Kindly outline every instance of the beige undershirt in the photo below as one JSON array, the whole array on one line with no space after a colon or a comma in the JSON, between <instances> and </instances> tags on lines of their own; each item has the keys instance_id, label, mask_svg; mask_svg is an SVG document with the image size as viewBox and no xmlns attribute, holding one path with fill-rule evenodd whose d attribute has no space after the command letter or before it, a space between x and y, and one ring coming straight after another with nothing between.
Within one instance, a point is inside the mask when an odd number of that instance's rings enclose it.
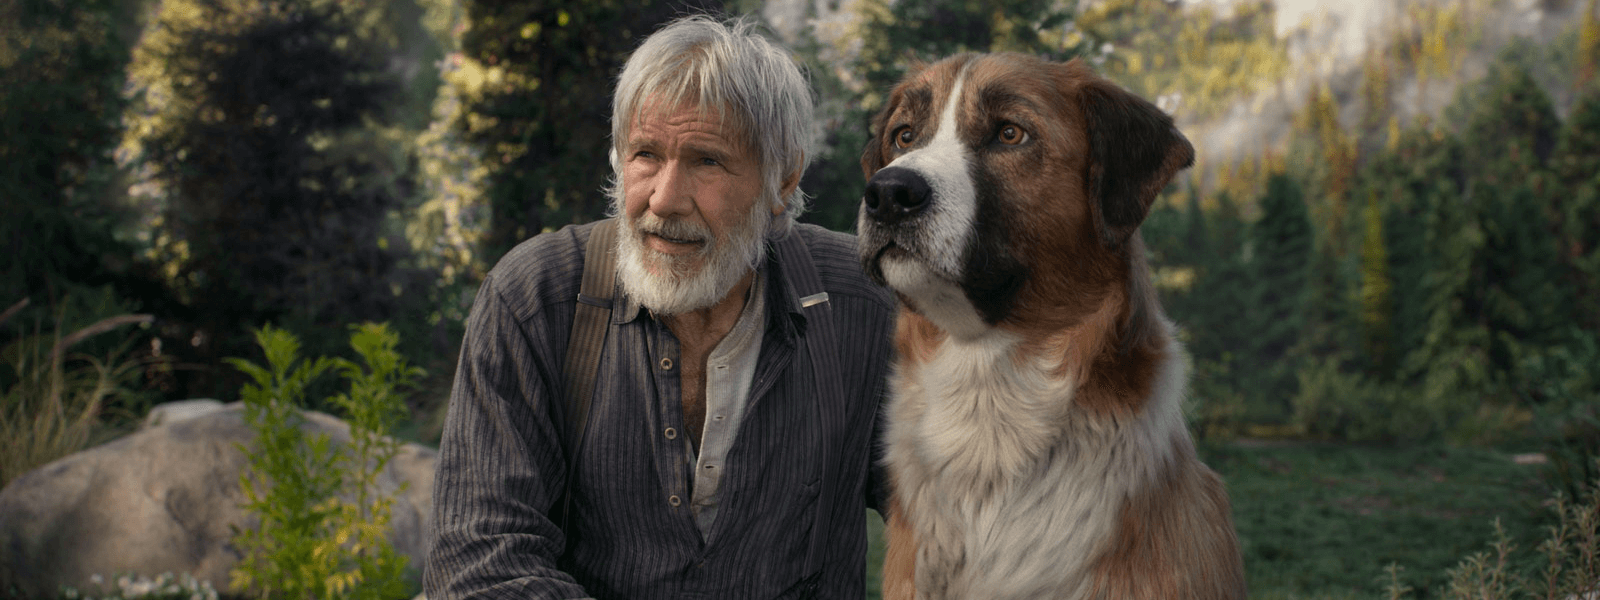
<instances>
[{"instance_id":1,"label":"beige undershirt","mask_svg":"<svg viewBox=\"0 0 1600 600\"><path fill-rule=\"evenodd\" d=\"M707 357L705 380L706 416L695 469L691 507L703 539L707 536L717 515L719 502L718 493L725 469L726 459L744 415L761 346L765 323L765 269L758 269L751 285L745 306L733 328L717 345Z\"/></svg>"}]
</instances>

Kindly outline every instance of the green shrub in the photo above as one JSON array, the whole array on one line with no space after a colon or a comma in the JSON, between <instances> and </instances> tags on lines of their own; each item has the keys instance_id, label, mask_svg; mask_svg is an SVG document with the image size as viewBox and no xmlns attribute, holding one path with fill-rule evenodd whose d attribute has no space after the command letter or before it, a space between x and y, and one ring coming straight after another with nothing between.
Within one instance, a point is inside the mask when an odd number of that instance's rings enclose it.
<instances>
[{"instance_id":1,"label":"green shrub","mask_svg":"<svg viewBox=\"0 0 1600 600\"><path fill-rule=\"evenodd\" d=\"M1533 561L1518 553L1516 544L1497 518L1494 522L1495 536L1488 549L1468 556L1449 571L1449 582L1444 597L1455 600L1592 598L1600 589L1600 479L1593 479L1586 484L1580 497L1570 499L1560 491L1547 503L1555 514L1556 523L1548 528L1548 535L1536 548L1537 557ZM1389 598L1396 599L1409 597L1410 588L1399 582L1397 565L1390 566Z\"/></svg>"},{"instance_id":2,"label":"green shrub","mask_svg":"<svg viewBox=\"0 0 1600 600\"><path fill-rule=\"evenodd\" d=\"M365 364L334 358L299 359L299 341L289 332L268 326L256 331L256 337L267 358L266 368L235 357L228 361L254 381L242 389L246 421L256 433L253 448L240 447L250 456L250 468L240 481L247 498L246 508L260 519L258 530L236 530L233 542L245 556L231 573L234 591L250 590L271 598L393 598L406 596L406 557L397 553L385 535L391 517L392 497L377 491L377 476L399 450L399 443L387 435L407 411L398 389L411 386L422 370L409 366L396 350L399 338L381 323L354 326L350 344ZM347 415L352 437L350 444L335 446L326 435L310 435L300 428L307 384L329 370L338 370L351 388L331 401Z\"/></svg>"}]
</instances>

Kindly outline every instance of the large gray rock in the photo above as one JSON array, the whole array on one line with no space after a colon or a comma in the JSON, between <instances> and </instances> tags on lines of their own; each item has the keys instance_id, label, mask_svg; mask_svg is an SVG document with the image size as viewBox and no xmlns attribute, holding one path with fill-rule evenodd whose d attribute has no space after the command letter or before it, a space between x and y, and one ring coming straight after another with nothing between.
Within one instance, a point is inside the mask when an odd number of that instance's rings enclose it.
<instances>
[{"instance_id":1,"label":"large gray rock","mask_svg":"<svg viewBox=\"0 0 1600 600\"><path fill-rule=\"evenodd\" d=\"M241 555L230 543L233 534L230 525L253 529L258 523L238 506L245 499L238 481L248 462L235 443L247 443L255 437L243 420L242 405L234 403L212 412L148 428L109 443L65 457L21 476L0 492L0 591L12 586L25 597L51 597L62 584L85 588L93 575L187 573L225 590L231 569ZM407 443L378 480L386 494L408 483L393 505L390 541L420 569L429 537L433 475L437 461L435 450ZM327 434L337 443L350 440L348 426L335 417L308 411L305 430Z\"/></svg>"}]
</instances>

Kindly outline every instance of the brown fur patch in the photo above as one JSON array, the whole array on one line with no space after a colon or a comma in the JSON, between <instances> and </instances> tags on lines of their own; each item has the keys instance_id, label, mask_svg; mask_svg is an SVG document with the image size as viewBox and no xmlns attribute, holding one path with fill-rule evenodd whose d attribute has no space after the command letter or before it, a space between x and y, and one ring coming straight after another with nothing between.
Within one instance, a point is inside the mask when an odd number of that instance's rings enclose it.
<instances>
[{"instance_id":1,"label":"brown fur patch","mask_svg":"<svg viewBox=\"0 0 1600 600\"><path fill-rule=\"evenodd\" d=\"M915 533L905 519L900 497L896 496L893 500L886 525L887 548L881 572L882 588L882 599L887 600L915 600L915 564L917 543Z\"/></svg>"},{"instance_id":2,"label":"brown fur patch","mask_svg":"<svg viewBox=\"0 0 1600 600\"><path fill-rule=\"evenodd\" d=\"M941 343L948 338L948 334L921 315L908 308L908 304L902 301L898 318L896 323L895 348L898 355L902 360L907 360L917 363L924 363L930 360Z\"/></svg>"},{"instance_id":3,"label":"brown fur patch","mask_svg":"<svg viewBox=\"0 0 1600 600\"><path fill-rule=\"evenodd\" d=\"M1172 441L1179 450L1159 480L1151 482L1151 486L1123 502L1112 545L1094 566L1094 589L1089 598L1119 599L1128 598L1242 598L1247 596L1242 564L1225 489L1217 474L1198 462L1187 436Z\"/></svg>"}]
</instances>

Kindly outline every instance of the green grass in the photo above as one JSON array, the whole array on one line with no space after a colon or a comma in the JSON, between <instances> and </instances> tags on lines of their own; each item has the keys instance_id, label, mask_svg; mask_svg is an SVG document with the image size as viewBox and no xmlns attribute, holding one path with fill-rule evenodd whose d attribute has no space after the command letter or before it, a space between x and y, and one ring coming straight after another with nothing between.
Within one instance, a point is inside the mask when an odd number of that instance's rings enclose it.
<instances>
[{"instance_id":1,"label":"green grass","mask_svg":"<svg viewBox=\"0 0 1600 600\"><path fill-rule=\"evenodd\" d=\"M1509 454L1486 449L1435 446L1404 448L1319 444L1269 446L1230 445L1205 449L1205 461L1227 481L1243 552L1248 581L1253 599L1384 599L1385 566L1399 563L1401 582L1414 588L1413 598L1442 598L1451 568L1471 554L1486 550L1498 517L1526 556L1554 520L1542 503L1550 494L1540 477L1544 467L1514 464ZM882 522L869 510L868 598L879 598L879 570L882 559Z\"/></svg>"}]
</instances>

